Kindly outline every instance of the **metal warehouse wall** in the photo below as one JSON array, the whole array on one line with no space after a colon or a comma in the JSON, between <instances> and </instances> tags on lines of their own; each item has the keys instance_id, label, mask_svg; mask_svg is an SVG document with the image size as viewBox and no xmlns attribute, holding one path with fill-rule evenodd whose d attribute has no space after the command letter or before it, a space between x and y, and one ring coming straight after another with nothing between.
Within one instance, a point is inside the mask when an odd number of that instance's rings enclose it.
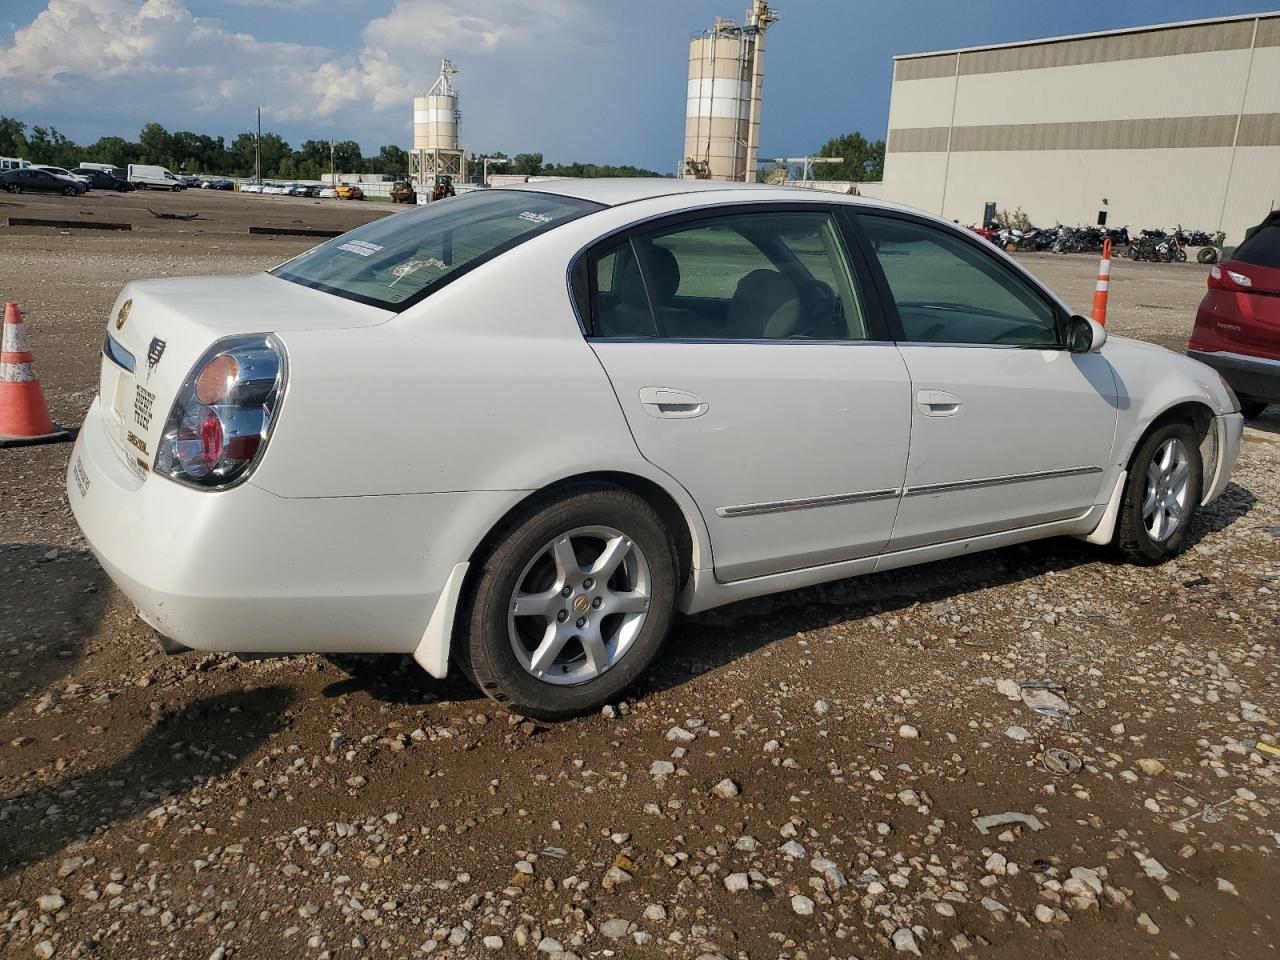
<instances>
[{"instance_id":1,"label":"metal warehouse wall","mask_svg":"<svg viewBox=\"0 0 1280 960\"><path fill-rule=\"evenodd\" d=\"M1107 209L1109 226L1154 227L1175 225L1228 232L1228 243L1239 243L1246 228L1280 205L1280 12L1260 15L1012 45L895 58L883 195L968 224L980 221L987 200L1011 211L1020 205L1038 225L1093 223L1099 210Z\"/></svg>"}]
</instances>

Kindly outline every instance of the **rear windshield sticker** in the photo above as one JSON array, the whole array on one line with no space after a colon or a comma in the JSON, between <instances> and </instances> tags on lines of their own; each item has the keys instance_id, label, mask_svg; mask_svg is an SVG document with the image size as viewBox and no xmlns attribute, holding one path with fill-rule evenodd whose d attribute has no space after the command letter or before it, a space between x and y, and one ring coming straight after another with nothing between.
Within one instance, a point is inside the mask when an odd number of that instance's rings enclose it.
<instances>
[{"instance_id":1,"label":"rear windshield sticker","mask_svg":"<svg viewBox=\"0 0 1280 960\"><path fill-rule=\"evenodd\" d=\"M443 271L448 269L447 265L439 259L433 257L424 259L413 259L405 261L393 268L392 272L395 278L388 286L393 286L405 277L425 267L432 267Z\"/></svg>"},{"instance_id":2,"label":"rear windshield sticker","mask_svg":"<svg viewBox=\"0 0 1280 960\"><path fill-rule=\"evenodd\" d=\"M365 241L357 240L352 240L338 246L338 249L344 250L362 256L367 257L383 249L383 246Z\"/></svg>"},{"instance_id":3,"label":"rear windshield sticker","mask_svg":"<svg viewBox=\"0 0 1280 960\"><path fill-rule=\"evenodd\" d=\"M545 224L552 221L553 217L549 215L530 211L526 211L518 215L519 219L531 222L537 224Z\"/></svg>"}]
</instances>

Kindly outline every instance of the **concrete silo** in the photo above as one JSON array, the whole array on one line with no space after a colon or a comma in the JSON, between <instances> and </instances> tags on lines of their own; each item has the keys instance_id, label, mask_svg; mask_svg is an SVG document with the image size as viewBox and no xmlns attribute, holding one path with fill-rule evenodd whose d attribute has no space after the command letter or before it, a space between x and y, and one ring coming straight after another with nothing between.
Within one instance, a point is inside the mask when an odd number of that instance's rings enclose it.
<instances>
[{"instance_id":1,"label":"concrete silo","mask_svg":"<svg viewBox=\"0 0 1280 960\"><path fill-rule=\"evenodd\" d=\"M426 187L428 193L437 175L448 175L459 181L466 180L466 160L459 134L460 113L457 93L453 85L453 77L456 71L450 59L444 59L442 64L440 76L426 94L413 98L413 144L410 153L410 177L419 188Z\"/></svg>"},{"instance_id":2,"label":"concrete silo","mask_svg":"<svg viewBox=\"0 0 1280 960\"><path fill-rule=\"evenodd\" d=\"M694 36L690 44L684 156L680 171L683 178L755 182L763 85L763 66L766 30L778 17L765 0L755 0L743 25L718 19L713 28Z\"/></svg>"}]
</instances>

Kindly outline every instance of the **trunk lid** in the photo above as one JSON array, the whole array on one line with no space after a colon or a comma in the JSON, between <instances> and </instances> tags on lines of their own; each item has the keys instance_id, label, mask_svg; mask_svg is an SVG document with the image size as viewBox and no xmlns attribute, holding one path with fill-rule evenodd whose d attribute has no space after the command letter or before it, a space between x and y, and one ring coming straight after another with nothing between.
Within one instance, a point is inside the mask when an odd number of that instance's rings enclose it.
<instances>
[{"instance_id":1,"label":"trunk lid","mask_svg":"<svg viewBox=\"0 0 1280 960\"><path fill-rule=\"evenodd\" d=\"M1280 359L1280 269L1259 264L1227 260L1220 269L1249 278L1250 286L1234 285L1232 289L1219 291L1214 319L1217 336L1229 350Z\"/></svg>"},{"instance_id":2,"label":"trunk lid","mask_svg":"<svg viewBox=\"0 0 1280 960\"><path fill-rule=\"evenodd\" d=\"M363 328L387 322L395 313L326 294L264 273L250 276L178 278L127 283L115 302L106 327L100 373L99 396L113 445L124 463L141 479L147 478L173 402L198 359L217 339L238 334L270 333L285 334L302 330Z\"/></svg>"}]
</instances>

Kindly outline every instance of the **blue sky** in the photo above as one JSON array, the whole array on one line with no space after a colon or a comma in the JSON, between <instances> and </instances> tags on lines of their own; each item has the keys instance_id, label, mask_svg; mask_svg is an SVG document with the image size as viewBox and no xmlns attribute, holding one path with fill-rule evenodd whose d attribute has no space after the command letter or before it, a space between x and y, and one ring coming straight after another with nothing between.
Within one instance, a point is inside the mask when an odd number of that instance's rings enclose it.
<instances>
[{"instance_id":1,"label":"blue sky","mask_svg":"<svg viewBox=\"0 0 1280 960\"><path fill-rule=\"evenodd\" d=\"M473 151L539 151L550 160L628 163L671 172L681 151L688 38L720 16L741 17L748 0L163 0L0 0L0 114L55 127L82 143L110 133L133 137L146 121L230 137L252 125L255 106L264 108L264 128L279 132L295 145L308 138L356 138L369 153L385 142L409 145L411 96L431 86L442 56L452 56L459 68L464 144ZM769 31L761 156L798 155L815 150L829 137L857 129L873 139L886 131L892 55L1272 9L1272 5L1236 0L1209 5L1183 0L1126 3L960 2L953 0L778 0L782 19Z\"/></svg>"}]
</instances>

